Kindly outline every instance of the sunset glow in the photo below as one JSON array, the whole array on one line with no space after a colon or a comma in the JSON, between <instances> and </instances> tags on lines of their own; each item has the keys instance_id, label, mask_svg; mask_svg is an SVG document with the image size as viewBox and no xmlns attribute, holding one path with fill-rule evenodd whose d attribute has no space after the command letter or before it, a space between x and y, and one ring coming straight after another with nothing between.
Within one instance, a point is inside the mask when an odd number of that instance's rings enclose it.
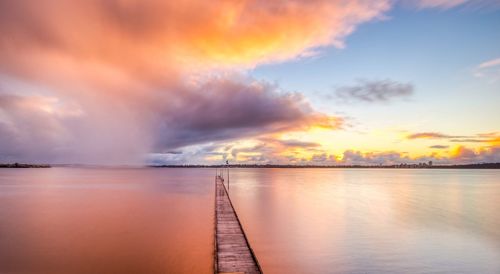
<instances>
[{"instance_id":1,"label":"sunset glow","mask_svg":"<svg viewBox=\"0 0 500 274\"><path fill-rule=\"evenodd\" d=\"M115 164L219 164L228 160L232 163L283 164L394 164L432 161L445 164L491 162L500 162L500 33L500 10L497 1L450 1L446 0L372 1L367 0L345 1L261 1L257 0L225 1L47 0L35 2L26 0L0 0L0 162Z\"/></svg>"}]
</instances>

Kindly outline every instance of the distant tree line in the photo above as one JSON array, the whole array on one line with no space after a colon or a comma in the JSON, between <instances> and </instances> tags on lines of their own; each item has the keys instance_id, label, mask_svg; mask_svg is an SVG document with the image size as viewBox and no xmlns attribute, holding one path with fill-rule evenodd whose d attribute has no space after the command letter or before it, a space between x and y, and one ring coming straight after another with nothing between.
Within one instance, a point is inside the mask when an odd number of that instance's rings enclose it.
<instances>
[{"instance_id":1,"label":"distant tree line","mask_svg":"<svg viewBox=\"0 0 500 274\"><path fill-rule=\"evenodd\" d=\"M0 168L49 168L52 166L45 164L26 164L20 163L2 164L0 162Z\"/></svg>"}]
</instances>

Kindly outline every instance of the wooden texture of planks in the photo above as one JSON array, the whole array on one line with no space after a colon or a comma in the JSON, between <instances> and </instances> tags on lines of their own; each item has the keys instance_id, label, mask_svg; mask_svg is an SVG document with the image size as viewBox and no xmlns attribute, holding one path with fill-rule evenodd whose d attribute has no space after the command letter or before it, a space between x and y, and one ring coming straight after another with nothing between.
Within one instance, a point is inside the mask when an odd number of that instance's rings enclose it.
<instances>
[{"instance_id":1,"label":"wooden texture of planks","mask_svg":"<svg viewBox=\"0 0 500 274\"><path fill-rule=\"evenodd\" d=\"M262 273L260 266L249 244L237 215L233 207L224 184L224 179L216 175L216 203L215 207L216 224L215 263L215 269L216 273Z\"/></svg>"}]
</instances>

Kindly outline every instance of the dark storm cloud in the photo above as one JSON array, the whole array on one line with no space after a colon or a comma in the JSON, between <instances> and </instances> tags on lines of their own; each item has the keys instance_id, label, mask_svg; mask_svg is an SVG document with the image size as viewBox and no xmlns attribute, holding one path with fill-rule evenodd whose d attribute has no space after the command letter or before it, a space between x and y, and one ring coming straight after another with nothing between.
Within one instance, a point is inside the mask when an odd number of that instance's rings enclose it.
<instances>
[{"instance_id":1,"label":"dark storm cloud","mask_svg":"<svg viewBox=\"0 0 500 274\"><path fill-rule=\"evenodd\" d=\"M414 91L413 85L408 83L402 83L390 80L371 81L369 80L359 80L357 85L341 87L336 89L336 95L340 100L348 102L356 101L367 102L386 102L398 98L405 98L411 96Z\"/></svg>"},{"instance_id":2,"label":"dark storm cloud","mask_svg":"<svg viewBox=\"0 0 500 274\"><path fill-rule=\"evenodd\" d=\"M154 146L149 152L162 152L168 154L180 154L182 147L263 135L292 130L305 130L313 125L335 129L341 126L342 119L315 112L300 94L283 92L276 86L250 79L234 76L234 79L214 78L199 84L179 86L162 92L137 97L134 103L149 106L128 111L119 108L123 103L119 101L107 103L111 111L100 112L105 107L99 107L96 112L89 108L85 114L71 112L75 108L67 107L53 97L23 96L1 93L0 101L0 127L2 142L0 146L0 153L5 158L27 161L51 161L55 159L86 159L84 151L88 151L86 147L101 147L103 159L114 154L121 155L135 152L136 147L143 151L142 147L127 145L131 143L143 143L147 140L152 140ZM112 119L139 119L149 131L141 130L125 122L115 123L108 121ZM304 142L283 143L289 146L312 146ZM91 130L103 127L103 131L93 134ZM87 136L90 132L95 138L79 138L79 136ZM125 109L133 108L135 104L124 104Z\"/></svg>"},{"instance_id":3,"label":"dark storm cloud","mask_svg":"<svg viewBox=\"0 0 500 274\"><path fill-rule=\"evenodd\" d=\"M212 141L229 140L245 137L247 138L275 132L306 129L312 126L319 126L333 129L340 128L343 119L315 112L302 95L295 93L284 93L275 86L264 82L259 82L251 79L241 80L232 80L224 78L216 78L199 86L182 90L176 99L176 103L165 109L164 115L160 116L160 127L157 149L173 148Z\"/></svg>"}]
</instances>

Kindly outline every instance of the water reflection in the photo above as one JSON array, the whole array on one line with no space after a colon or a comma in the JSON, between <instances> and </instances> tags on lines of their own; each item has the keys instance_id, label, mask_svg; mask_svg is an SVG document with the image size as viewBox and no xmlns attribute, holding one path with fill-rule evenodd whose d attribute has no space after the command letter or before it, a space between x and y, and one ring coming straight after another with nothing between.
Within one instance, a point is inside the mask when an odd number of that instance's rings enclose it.
<instances>
[{"instance_id":1,"label":"water reflection","mask_svg":"<svg viewBox=\"0 0 500 274\"><path fill-rule=\"evenodd\" d=\"M213 187L212 174L209 170L139 169L76 169L54 168L41 170L1 170L0 178L0 273L7 273L211 273L212 268L213 226Z\"/></svg>"},{"instance_id":2,"label":"water reflection","mask_svg":"<svg viewBox=\"0 0 500 274\"><path fill-rule=\"evenodd\" d=\"M466 273L500 273L500 217L496 212L500 195L500 171L489 170L384 170L270 169L266 170L240 169L232 172L232 199L254 248L266 273Z\"/></svg>"},{"instance_id":3,"label":"water reflection","mask_svg":"<svg viewBox=\"0 0 500 274\"><path fill-rule=\"evenodd\" d=\"M500 172L495 170L444 170L239 169L231 171L230 196L265 273L500 273L500 216L497 212L500 193ZM0 273L211 273L213 245L213 169L93 169L53 168L37 170L0 170Z\"/></svg>"}]
</instances>

